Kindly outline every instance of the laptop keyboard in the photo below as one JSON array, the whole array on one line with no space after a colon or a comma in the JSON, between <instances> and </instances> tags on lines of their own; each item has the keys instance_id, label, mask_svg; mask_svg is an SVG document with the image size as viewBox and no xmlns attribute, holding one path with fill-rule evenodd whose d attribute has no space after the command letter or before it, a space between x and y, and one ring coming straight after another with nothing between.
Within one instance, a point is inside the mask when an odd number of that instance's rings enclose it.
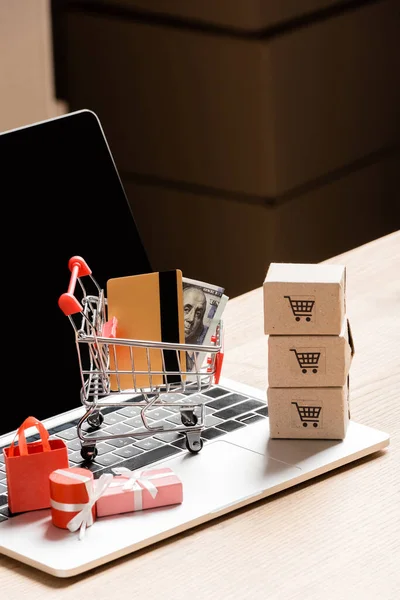
<instances>
[{"instance_id":1,"label":"laptop keyboard","mask_svg":"<svg viewBox=\"0 0 400 600\"><path fill-rule=\"evenodd\" d=\"M133 406L126 406L122 404L117 407L102 407L104 419L101 429L101 435L109 435L111 439L98 442L96 446L98 453L93 462L85 462L81 455L81 442L77 434L78 419L49 429L50 437L64 440L68 448L70 466L88 468L97 479L101 474L112 472L112 467L125 467L131 470L139 469L183 452L188 452L186 445L186 435L182 432L171 432L149 433L148 437L135 437L135 433L139 433L144 430L139 407ZM239 428L247 426L268 416L267 402L232 391L217 385L203 393L186 396L178 393L168 397L168 402L185 400L185 404L193 404L205 403L205 426L201 435L204 444ZM179 406L162 406L158 405L147 412L149 425L170 428L177 425L182 426ZM13 516L7 507L7 485L3 453L0 447L0 522ZM28 437L28 441L38 440L38 435ZM133 433L128 437L117 437L127 433Z\"/></svg>"}]
</instances>

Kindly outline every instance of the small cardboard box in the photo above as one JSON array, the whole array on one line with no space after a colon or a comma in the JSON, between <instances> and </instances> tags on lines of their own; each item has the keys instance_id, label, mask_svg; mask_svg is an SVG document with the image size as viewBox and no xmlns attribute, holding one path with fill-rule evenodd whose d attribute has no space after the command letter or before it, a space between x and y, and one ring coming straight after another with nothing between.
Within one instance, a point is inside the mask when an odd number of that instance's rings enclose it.
<instances>
[{"instance_id":1,"label":"small cardboard box","mask_svg":"<svg viewBox=\"0 0 400 600\"><path fill-rule=\"evenodd\" d=\"M349 388L347 383L343 387L309 388L268 388L267 392L270 433L270 438L313 439L344 439L350 418L349 401Z\"/></svg>"},{"instance_id":2,"label":"small cardboard box","mask_svg":"<svg viewBox=\"0 0 400 600\"><path fill-rule=\"evenodd\" d=\"M268 386L273 387L339 387L345 385L354 353L354 346L348 319L343 320L343 326L340 335L322 336L308 336L302 335L294 336L272 335L268 336Z\"/></svg>"},{"instance_id":3,"label":"small cardboard box","mask_svg":"<svg viewBox=\"0 0 400 600\"><path fill-rule=\"evenodd\" d=\"M263 286L264 304L264 331L266 335L339 335L341 330L346 311L346 268L342 265L327 264L271 263L268 270Z\"/></svg>"}]
</instances>

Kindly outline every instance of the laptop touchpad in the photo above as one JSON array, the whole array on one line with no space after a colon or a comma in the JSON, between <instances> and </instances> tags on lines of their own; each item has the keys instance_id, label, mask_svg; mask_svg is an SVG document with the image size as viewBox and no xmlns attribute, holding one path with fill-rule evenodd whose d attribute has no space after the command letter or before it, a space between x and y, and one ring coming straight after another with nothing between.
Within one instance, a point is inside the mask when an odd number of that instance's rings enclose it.
<instances>
[{"instance_id":1,"label":"laptop touchpad","mask_svg":"<svg viewBox=\"0 0 400 600\"><path fill-rule=\"evenodd\" d=\"M171 467L183 481L184 502L181 508L198 506L201 513L217 512L232 504L245 505L244 500L253 501L279 491L280 487L288 487L288 481L299 477L302 473L302 469L270 457L225 441L218 441L207 444L197 455L187 454L180 457L167 461L162 465Z\"/></svg>"}]
</instances>

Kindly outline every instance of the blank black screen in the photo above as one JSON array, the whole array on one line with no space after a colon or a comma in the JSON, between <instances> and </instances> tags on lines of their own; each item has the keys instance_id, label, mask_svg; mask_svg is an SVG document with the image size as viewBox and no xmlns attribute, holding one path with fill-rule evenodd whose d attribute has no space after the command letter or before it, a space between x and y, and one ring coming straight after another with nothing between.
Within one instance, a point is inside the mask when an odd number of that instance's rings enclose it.
<instances>
[{"instance_id":1,"label":"blank black screen","mask_svg":"<svg viewBox=\"0 0 400 600\"><path fill-rule=\"evenodd\" d=\"M148 272L152 270L142 243L126 196L109 148L97 116L88 109L0 134L0 168L2 208L2 265L3 407L6 403L10 417L0 419L0 435L14 430L30 415L43 419L80 406L81 382L73 327L58 306L58 296L67 291L70 275L68 259L78 254L86 260L100 286L105 288L108 278Z\"/></svg>"}]
</instances>

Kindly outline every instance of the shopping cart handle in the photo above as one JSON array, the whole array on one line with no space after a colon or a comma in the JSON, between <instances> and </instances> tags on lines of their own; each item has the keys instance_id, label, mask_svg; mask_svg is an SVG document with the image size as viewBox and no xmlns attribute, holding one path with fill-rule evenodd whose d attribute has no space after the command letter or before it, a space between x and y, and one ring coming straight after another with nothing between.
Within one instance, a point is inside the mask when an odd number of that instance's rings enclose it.
<instances>
[{"instance_id":1,"label":"shopping cart handle","mask_svg":"<svg viewBox=\"0 0 400 600\"><path fill-rule=\"evenodd\" d=\"M74 256L68 261L68 266L71 272L70 283L69 281L68 291L60 296L58 302L59 306L66 316L80 312L83 310L82 306L78 300L76 299L74 295L77 279L84 276L91 275L91 270L82 257L78 256Z\"/></svg>"}]
</instances>

